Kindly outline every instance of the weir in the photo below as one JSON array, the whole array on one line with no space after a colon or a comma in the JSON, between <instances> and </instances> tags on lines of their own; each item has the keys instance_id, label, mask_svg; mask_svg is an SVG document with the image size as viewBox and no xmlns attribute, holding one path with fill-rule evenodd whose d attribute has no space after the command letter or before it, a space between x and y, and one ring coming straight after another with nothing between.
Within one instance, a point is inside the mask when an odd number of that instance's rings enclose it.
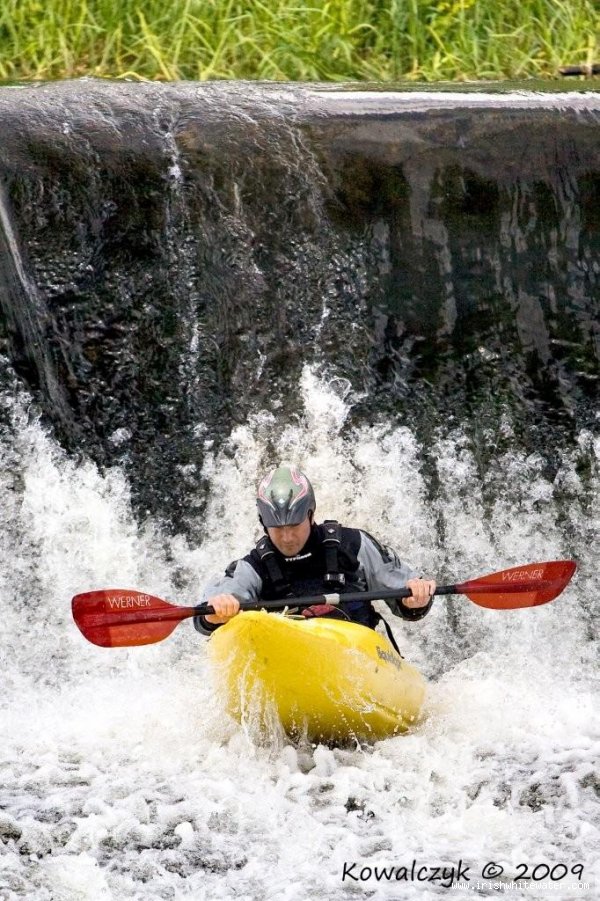
<instances>
[{"instance_id":1,"label":"weir","mask_svg":"<svg viewBox=\"0 0 600 901\"><path fill-rule=\"evenodd\" d=\"M550 472L558 467L560 449L573 447L578 433L595 425L600 351L600 94L590 93L366 91L314 85L198 84L118 84L87 80L0 89L0 175L3 190L0 247L2 342L11 367L34 397L63 446L105 465L121 464L129 474L137 508L188 526L203 506L203 457L252 412L266 410L281 424L298 415L301 367L315 361L354 407L348 426L382 419L412 426L425 451L429 442L463 423L483 467L499 446L544 452Z\"/></svg>"}]
</instances>

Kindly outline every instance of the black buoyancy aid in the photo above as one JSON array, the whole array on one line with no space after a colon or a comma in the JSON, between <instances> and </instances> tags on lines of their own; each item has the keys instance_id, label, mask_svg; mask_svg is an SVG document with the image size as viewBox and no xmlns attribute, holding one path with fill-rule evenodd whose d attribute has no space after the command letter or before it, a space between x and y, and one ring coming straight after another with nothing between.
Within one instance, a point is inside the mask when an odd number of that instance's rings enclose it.
<instances>
[{"instance_id":1,"label":"black buoyancy aid","mask_svg":"<svg viewBox=\"0 0 600 901\"><path fill-rule=\"evenodd\" d=\"M262 537L249 557L251 563L263 581L261 598L268 599L292 598L334 592L339 594L364 591L366 586L357 557L361 542L360 530L344 528L335 520L326 520L320 525L313 525L307 543L295 557L287 558L277 550L267 535ZM340 607L352 621L373 628L378 624L379 616L368 601L341 602Z\"/></svg>"}]
</instances>

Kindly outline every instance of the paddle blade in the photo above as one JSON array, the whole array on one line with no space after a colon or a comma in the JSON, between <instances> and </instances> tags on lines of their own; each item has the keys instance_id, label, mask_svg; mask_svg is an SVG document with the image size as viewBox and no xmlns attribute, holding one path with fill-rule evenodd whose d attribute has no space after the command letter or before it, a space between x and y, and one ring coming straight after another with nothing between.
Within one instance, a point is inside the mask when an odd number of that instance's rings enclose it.
<instances>
[{"instance_id":1,"label":"paddle blade","mask_svg":"<svg viewBox=\"0 0 600 901\"><path fill-rule=\"evenodd\" d=\"M457 592L465 595L475 603L483 607L493 609L516 609L541 605L553 600L563 591L575 572L576 565L573 561L563 560L528 564L485 576L456 586Z\"/></svg>"},{"instance_id":2,"label":"paddle blade","mask_svg":"<svg viewBox=\"0 0 600 901\"><path fill-rule=\"evenodd\" d=\"M139 646L158 642L169 636L180 620L194 615L194 607L176 607L159 598L134 590L124 589L108 589L78 594L72 598L72 611L75 622L86 639L92 643L101 647L126 647Z\"/></svg>"}]
</instances>

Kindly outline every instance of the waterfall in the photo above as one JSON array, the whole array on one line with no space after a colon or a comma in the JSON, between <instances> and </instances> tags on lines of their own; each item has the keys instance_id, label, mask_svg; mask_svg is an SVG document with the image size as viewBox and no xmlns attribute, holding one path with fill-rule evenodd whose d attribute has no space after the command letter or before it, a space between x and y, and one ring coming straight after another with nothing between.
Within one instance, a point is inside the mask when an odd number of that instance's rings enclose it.
<instances>
[{"instance_id":1,"label":"waterfall","mask_svg":"<svg viewBox=\"0 0 600 901\"><path fill-rule=\"evenodd\" d=\"M552 886L561 897L596 898L598 879L598 769L597 656L600 451L598 424L600 233L600 98L591 93L367 91L305 85L198 84L116 84L89 80L0 89L0 495L2 499L0 593L4 693L0 707L0 885L10 899L231 898L341 901L362 887L380 896L435 897L449 890L435 883L342 880L345 867L468 866L472 888L487 861L498 862L507 881L518 878L520 864L560 867ZM429 681L426 721L408 735L362 747L257 746L215 706L202 638L185 622L162 644L109 651L87 644L71 622L70 596L101 587L137 588L178 603L195 603L207 578L250 549L259 535L253 491L260 475L278 460L296 460L308 474L317 493L317 519L332 518L371 531L414 567L443 581L463 580L524 562L567 557L578 560L578 574L563 595L541 608L509 612L483 610L462 597L439 599L422 623L391 623L403 653ZM548 897L540 880L514 897Z\"/></svg>"}]
</instances>

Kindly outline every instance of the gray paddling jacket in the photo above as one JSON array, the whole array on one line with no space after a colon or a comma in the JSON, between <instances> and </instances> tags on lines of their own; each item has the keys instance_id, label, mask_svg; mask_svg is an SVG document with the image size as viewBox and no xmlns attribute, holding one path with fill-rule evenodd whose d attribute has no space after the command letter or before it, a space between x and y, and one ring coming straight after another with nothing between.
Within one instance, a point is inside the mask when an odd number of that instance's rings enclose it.
<instances>
[{"instance_id":1,"label":"gray paddling jacket","mask_svg":"<svg viewBox=\"0 0 600 901\"><path fill-rule=\"evenodd\" d=\"M401 561L393 549L382 545L365 531L343 527L332 520L319 525L313 524L310 537L300 552L293 557L286 557L277 550L266 536L261 539L254 550L244 557L231 563L222 577L210 581L205 588L201 602L210 603L210 598L220 594L232 594L242 602L277 599L289 599L290 607L295 607L294 598L336 592L340 594L381 589L405 588L407 581L418 577L417 573ZM374 629L380 618L369 601L342 602L338 605L351 620ZM399 599L387 599L386 603L394 615L410 620L419 620L430 611L432 600L423 608L409 608ZM195 627L203 635L210 635L220 625L207 622L202 615L193 618ZM327 546L335 531L335 552ZM332 567L336 570L337 583L332 583Z\"/></svg>"}]
</instances>

